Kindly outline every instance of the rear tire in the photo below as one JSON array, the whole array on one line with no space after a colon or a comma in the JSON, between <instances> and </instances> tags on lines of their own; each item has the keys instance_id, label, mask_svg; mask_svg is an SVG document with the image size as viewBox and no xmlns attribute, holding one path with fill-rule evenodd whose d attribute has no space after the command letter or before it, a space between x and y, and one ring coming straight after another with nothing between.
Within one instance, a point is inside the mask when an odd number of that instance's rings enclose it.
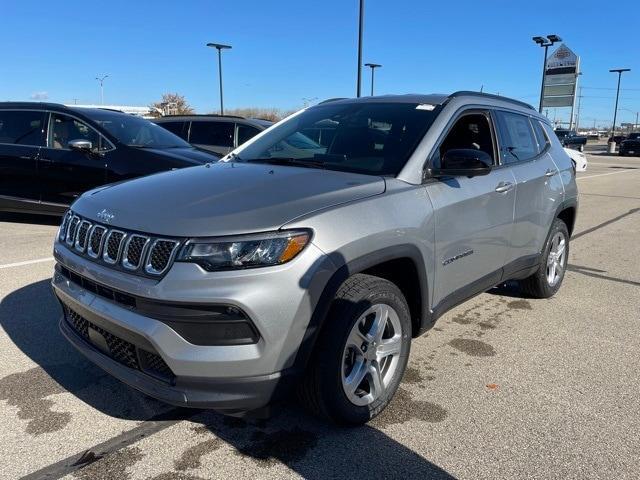
<instances>
[{"instance_id":1,"label":"rear tire","mask_svg":"<svg viewBox=\"0 0 640 480\"><path fill-rule=\"evenodd\" d=\"M520 282L520 286L525 293L534 298L550 298L558 291L564 278L568 262L569 248L569 234L566 224L561 220L556 218L553 223L546 241L541 257L541 262L538 269L534 274Z\"/></svg>"},{"instance_id":2,"label":"rear tire","mask_svg":"<svg viewBox=\"0 0 640 480\"><path fill-rule=\"evenodd\" d=\"M396 285L382 278L363 274L356 274L345 281L336 294L310 363L302 382L299 394L303 404L315 414L344 425L362 425L377 416L387 405L397 390L405 370L410 350L411 330L411 316L406 300Z\"/></svg>"}]
</instances>

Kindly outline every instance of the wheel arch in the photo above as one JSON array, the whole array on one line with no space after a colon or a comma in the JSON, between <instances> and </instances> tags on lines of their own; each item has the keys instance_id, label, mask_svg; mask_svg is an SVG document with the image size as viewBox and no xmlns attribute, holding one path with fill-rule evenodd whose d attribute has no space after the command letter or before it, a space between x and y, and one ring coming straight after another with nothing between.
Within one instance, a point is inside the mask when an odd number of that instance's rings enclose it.
<instances>
[{"instance_id":1,"label":"wheel arch","mask_svg":"<svg viewBox=\"0 0 640 480\"><path fill-rule=\"evenodd\" d=\"M577 215L577 199L570 199L565 201L557 208L555 218L562 220L567 226L569 233L569 238L572 235L574 228Z\"/></svg>"},{"instance_id":2,"label":"wheel arch","mask_svg":"<svg viewBox=\"0 0 640 480\"><path fill-rule=\"evenodd\" d=\"M316 304L304 337L296 356L295 362L296 370L304 370L312 354L318 337L323 328L334 297L339 288L347 279L356 274L363 273L384 278L394 283L401 290L409 305L412 323L412 336L417 336L431 326L431 322L429 298L429 286L425 260L420 250L415 245L405 244L380 249L346 262L340 254L329 255L330 260L338 267L325 286Z\"/></svg>"}]
</instances>

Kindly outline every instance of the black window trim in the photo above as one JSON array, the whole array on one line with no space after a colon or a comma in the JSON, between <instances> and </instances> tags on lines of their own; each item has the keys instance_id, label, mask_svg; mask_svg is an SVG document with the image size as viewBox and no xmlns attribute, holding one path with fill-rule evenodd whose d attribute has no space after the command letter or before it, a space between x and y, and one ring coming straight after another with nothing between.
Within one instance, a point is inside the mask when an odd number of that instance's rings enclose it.
<instances>
[{"instance_id":1,"label":"black window trim","mask_svg":"<svg viewBox=\"0 0 640 480\"><path fill-rule=\"evenodd\" d=\"M41 130L41 140L44 145L20 144L12 143L0 142L0 145L6 145L16 147L39 148L45 148L47 141L47 135L48 115L47 116L48 111L43 109L13 108L2 108L0 111L16 112L20 111L21 112L39 112L44 116L43 127Z\"/></svg>"},{"instance_id":2,"label":"black window trim","mask_svg":"<svg viewBox=\"0 0 640 480\"><path fill-rule=\"evenodd\" d=\"M427 173L432 164L434 157L439 151L440 146L458 120L467 115L476 114L481 114L487 117L491 131L492 141L494 152L494 164L492 168L498 168L502 166L500 162L498 137L495 123L490 106L484 105L466 105L459 108L451 117L432 148L423 166L423 183L433 179Z\"/></svg>"},{"instance_id":3,"label":"black window trim","mask_svg":"<svg viewBox=\"0 0 640 480\"><path fill-rule=\"evenodd\" d=\"M112 142L104 135L97 129L91 125L85 120L70 113L51 110L44 110L48 115L45 123L46 127L45 136L45 144L42 148L50 150L58 150L71 151L71 149L67 148L56 149L49 145L49 131L51 120L51 115L54 114L61 115L65 115L74 119L80 122L93 130L100 137L107 142L110 148L104 150L100 150L95 153L101 154L109 152L116 150L116 148Z\"/></svg>"},{"instance_id":4,"label":"black window trim","mask_svg":"<svg viewBox=\"0 0 640 480\"><path fill-rule=\"evenodd\" d=\"M503 161L502 147L497 150L500 158L500 166L510 166L523 164L537 160L548 152L551 146L551 142L543 126L542 128L547 142L544 149L534 156L530 158L507 163ZM536 136L532 122L537 121L542 123L542 120L533 115L516 110L500 107L491 107L492 110L497 113L501 112L521 115L522 116L528 118L537 146L538 145L537 134ZM500 140L498 132L499 128L496 121L495 129L498 136L498 145L500 145Z\"/></svg>"}]
</instances>

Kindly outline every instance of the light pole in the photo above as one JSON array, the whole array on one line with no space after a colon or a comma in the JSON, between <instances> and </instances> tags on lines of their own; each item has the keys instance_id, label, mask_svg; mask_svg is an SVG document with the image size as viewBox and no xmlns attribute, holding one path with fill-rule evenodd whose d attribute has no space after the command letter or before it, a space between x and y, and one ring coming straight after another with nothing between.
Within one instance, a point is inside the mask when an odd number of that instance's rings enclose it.
<instances>
[{"instance_id":1,"label":"light pole","mask_svg":"<svg viewBox=\"0 0 640 480\"><path fill-rule=\"evenodd\" d=\"M539 113L542 113L543 102L545 81L545 77L546 65L547 59L548 47L553 45L554 43L562 41L560 37L556 35L547 35L547 37L536 36L531 38L534 42L544 48L544 58L542 70L542 74L541 89L539 105Z\"/></svg>"},{"instance_id":2,"label":"light pole","mask_svg":"<svg viewBox=\"0 0 640 480\"><path fill-rule=\"evenodd\" d=\"M383 66L380 64L371 63L367 63L364 65L371 68L371 96L375 95L374 94L374 72L375 68L378 68Z\"/></svg>"},{"instance_id":3,"label":"light pole","mask_svg":"<svg viewBox=\"0 0 640 480\"><path fill-rule=\"evenodd\" d=\"M630 109L622 107L621 107L617 110L622 110L635 114L635 122L633 125L633 129L639 128L638 127L638 120L640 113L640 112Z\"/></svg>"},{"instance_id":4,"label":"light pole","mask_svg":"<svg viewBox=\"0 0 640 480\"><path fill-rule=\"evenodd\" d=\"M619 93L622 73L630 71L630 69L610 69L609 72L618 74L617 88L615 104L613 122L612 127L611 142L609 142L609 146L608 153L615 153L616 142L612 140L615 134L615 126L617 118L618 103L619 97Z\"/></svg>"},{"instance_id":5,"label":"light pole","mask_svg":"<svg viewBox=\"0 0 640 480\"><path fill-rule=\"evenodd\" d=\"M220 115L224 115L223 96L223 91L222 70L221 51L224 49L229 49L233 48L229 45L220 44L212 43L207 43L208 47L216 48L218 52L219 81L220 103Z\"/></svg>"},{"instance_id":6,"label":"light pole","mask_svg":"<svg viewBox=\"0 0 640 480\"><path fill-rule=\"evenodd\" d=\"M105 79L110 76L107 74L105 74L101 76L100 75L96 77L96 79L99 83L100 84L101 98L101 104L104 105L104 97L103 84Z\"/></svg>"},{"instance_id":7,"label":"light pole","mask_svg":"<svg viewBox=\"0 0 640 480\"><path fill-rule=\"evenodd\" d=\"M362 74L361 70L362 64L362 48L364 16L364 0L359 0L359 18L358 41L358 48L357 60L358 64L357 69L357 97L361 97L361 78Z\"/></svg>"}]
</instances>

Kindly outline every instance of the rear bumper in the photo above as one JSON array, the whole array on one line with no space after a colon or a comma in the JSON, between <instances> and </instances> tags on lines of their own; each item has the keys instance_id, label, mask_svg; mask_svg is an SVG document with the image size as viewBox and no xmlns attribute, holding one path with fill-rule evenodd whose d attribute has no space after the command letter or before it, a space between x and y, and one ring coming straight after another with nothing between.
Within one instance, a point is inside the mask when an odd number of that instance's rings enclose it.
<instances>
[{"instance_id":1,"label":"rear bumper","mask_svg":"<svg viewBox=\"0 0 640 480\"><path fill-rule=\"evenodd\" d=\"M67 340L82 354L98 366L121 381L147 395L172 405L197 408L209 408L230 413L254 410L265 406L285 396L290 390L292 383L292 376L282 372L261 376L218 379L203 378L198 379L176 376L168 383L154 378L146 374L123 365L103 353L84 339L74 330L63 315L59 324L60 330Z\"/></svg>"}]
</instances>

